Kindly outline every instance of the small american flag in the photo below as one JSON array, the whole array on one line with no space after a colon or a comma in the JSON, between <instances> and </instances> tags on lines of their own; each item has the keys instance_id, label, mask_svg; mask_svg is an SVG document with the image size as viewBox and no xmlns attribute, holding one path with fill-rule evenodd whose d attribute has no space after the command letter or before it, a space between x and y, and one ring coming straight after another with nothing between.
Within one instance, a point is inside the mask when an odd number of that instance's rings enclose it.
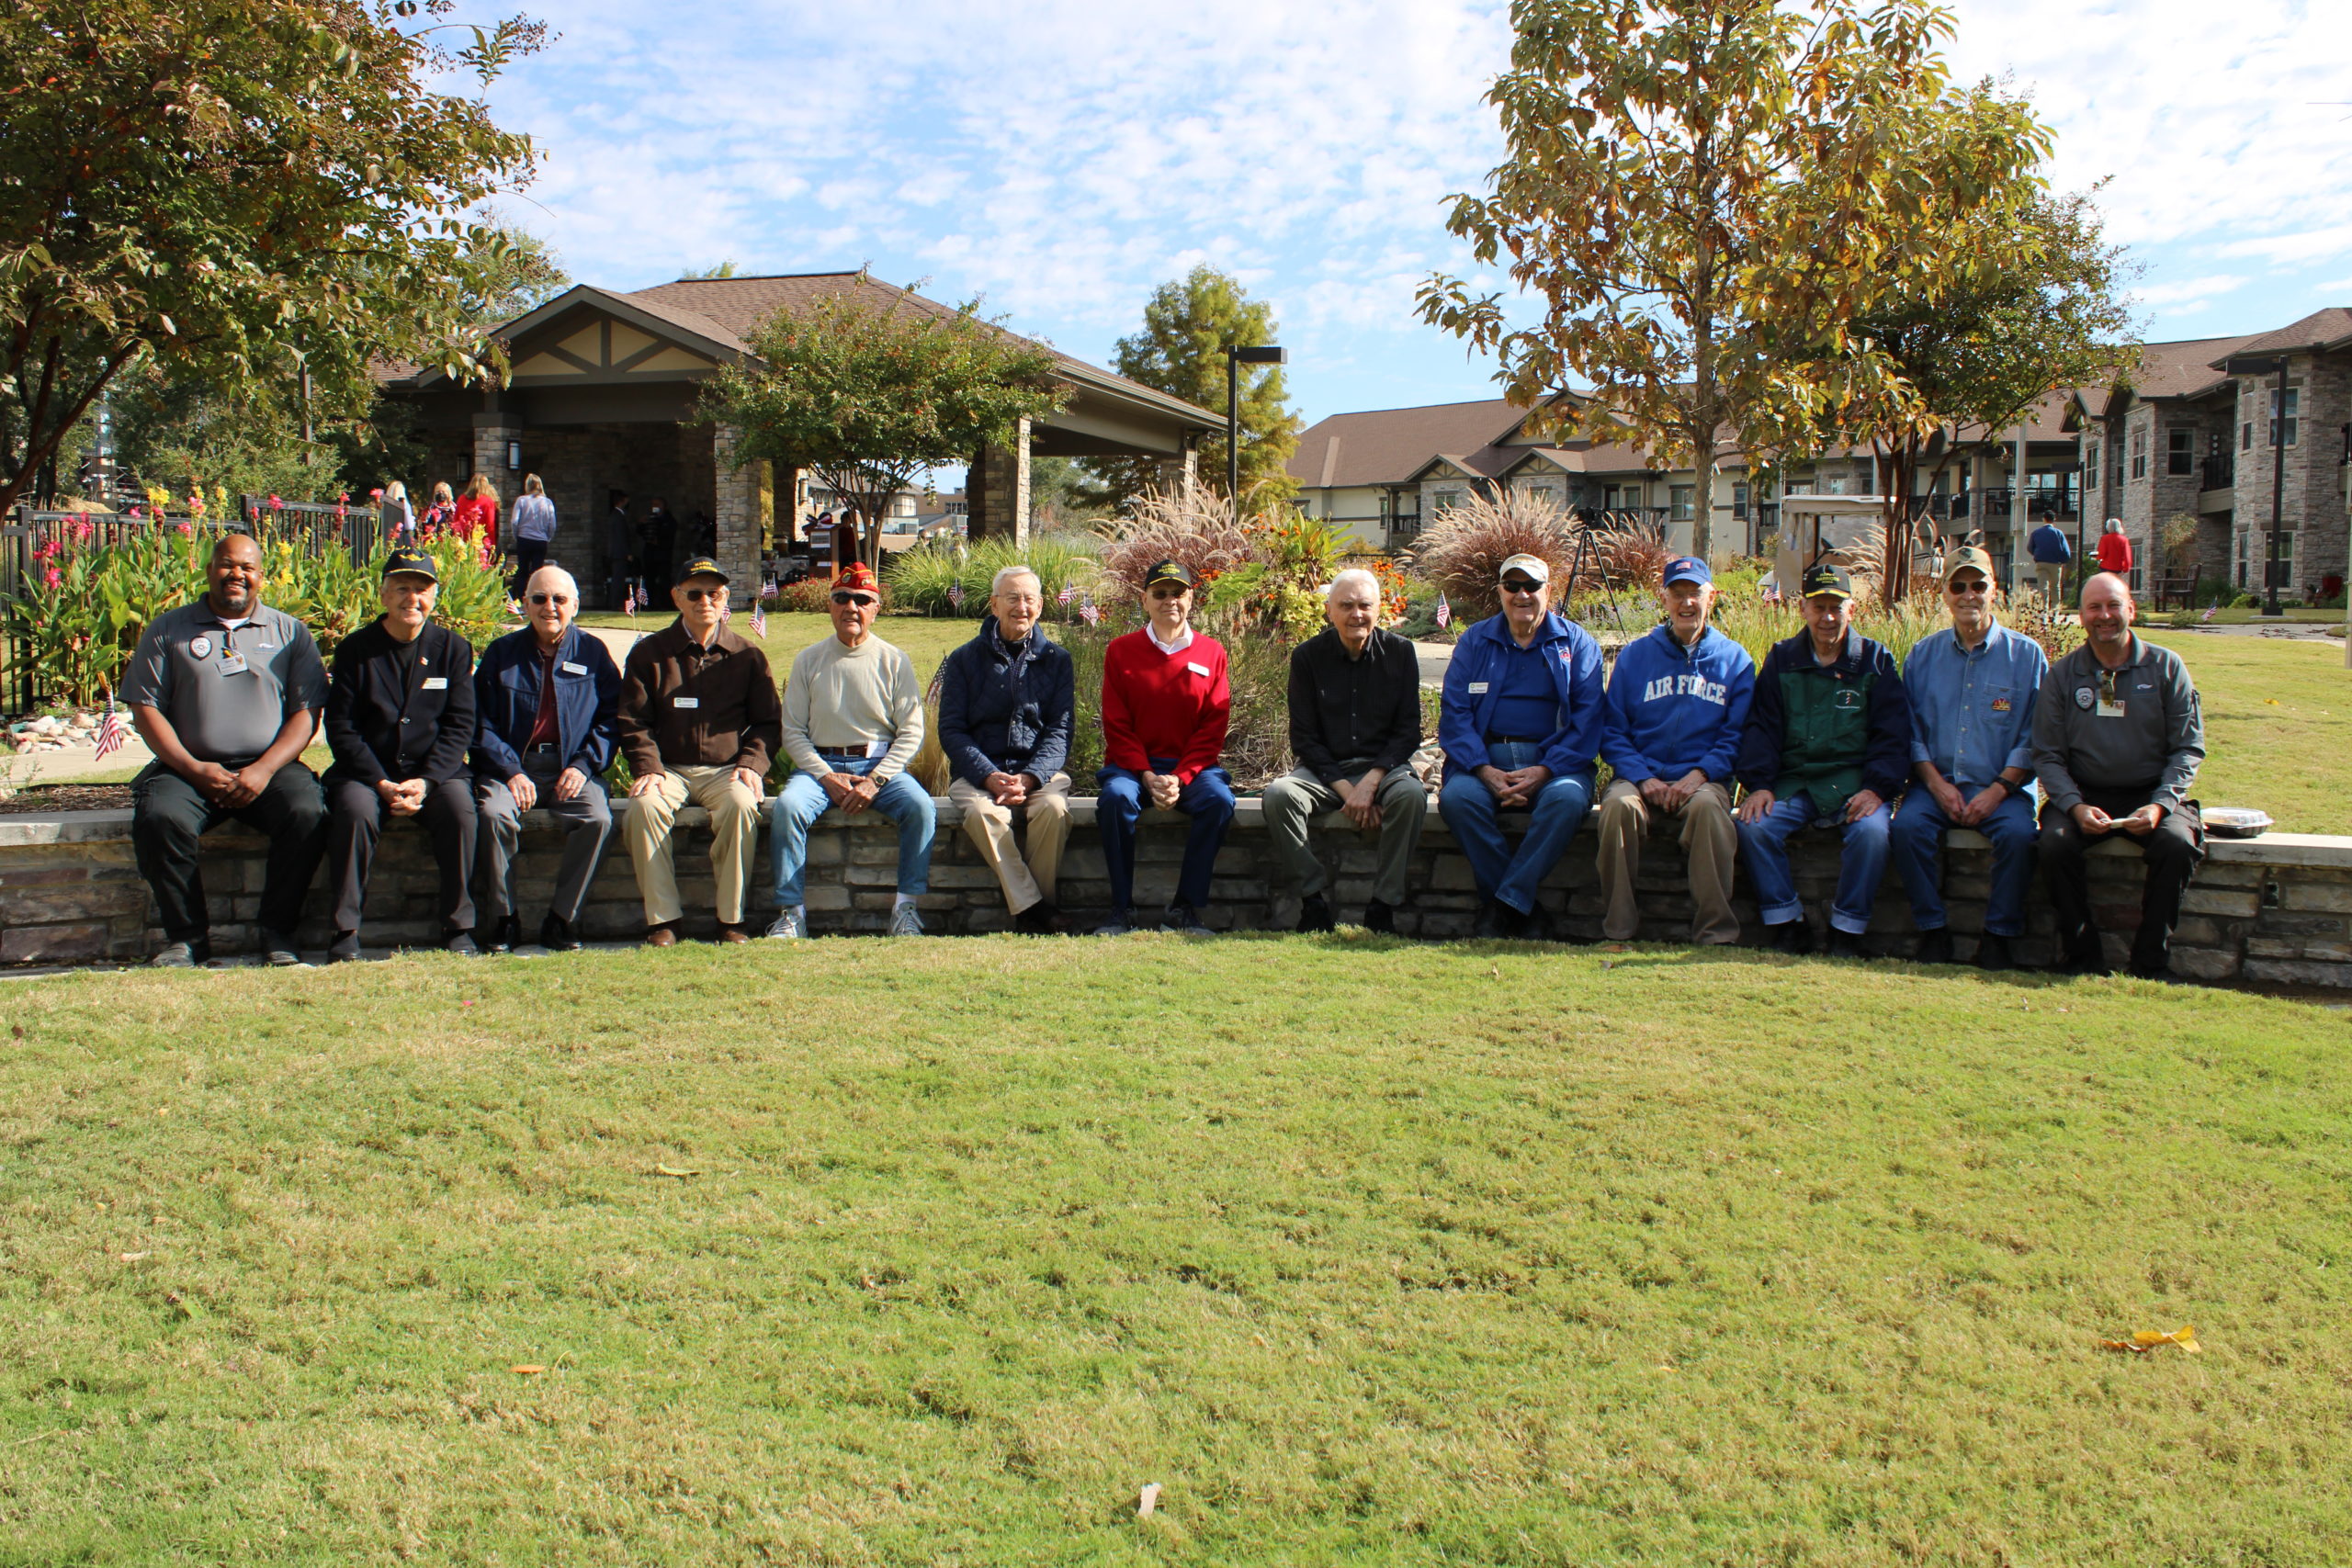
<instances>
[{"instance_id":1,"label":"small american flag","mask_svg":"<svg viewBox=\"0 0 2352 1568\"><path fill-rule=\"evenodd\" d=\"M966 593L960 582L952 583L948 592L948 598L953 607L959 613L966 601Z\"/></svg>"},{"instance_id":2,"label":"small american flag","mask_svg":"<svg viewBox=\"0 0 2352 1568\"><path fill-rule=\"evenodd\" d=\"M1085 598L1079 612L1080 618L1091 627L1098 624L1101 617L1101 612L1089 594Z\"/></svg>"},{"instance_id":3,"label":"small american flag","mask_svg":"<svg viewBox=\"0 0 2352 1568\"><path fill-rule=\"evenodd\" d=\"M755 604L750 622L753 637L763 640L767 634L767 624L763 604Z\"/></svg>"},{"instance_id":4,"label":"small american flag","mask_svg":"<svg viewBox=\"0 0 2352 1568\"><path fill-rule=\"evenodd\" d=\"M623 610L634 619L637 604L637 588L632 584L625 590Z\"/></svg>"},{"instance_id":5,"label":"small american flag","mask_svg":"<svg viewBox=\"0 0 2352 1568\"><path fill-rule=\"evenodd\" d=\"M2216 612L2215 607L2209 606L2204 612L2200 619L2200 624L2211 623Z\"/></svg>"},{"instance_id":6,"label":"small american flag","mask_svg":"<svg viewBox=\"0 0 2352 1568\"><path fill-rule=\"evenodd\" d=\"M126 744L127 737L112 698L109 696L107 708L97 728L94 739L95 760L101 761Z\"/></svg>"},{"instance_id":7,"label":"small american flag","mask_svg":"<svg viewBox=\"0 0 2352 1568\"><path fill-rule=\"evenodd\" d=\"M1442 592L1435 611L1435 623L1442 629L1450 626L1452 616L1449 603Z\"/></svg>"},{"instance_id":8,"label":"small american flag","mask_svg":"<svg viewBox=\"0 0 2352 1568\"><path fill-rule=\"evenodd\" d=\"M1057 604L1067 607L1077 595L1078 591L1075 583L1065 583L1057 595Z\"/></svg>"}]
</instances>

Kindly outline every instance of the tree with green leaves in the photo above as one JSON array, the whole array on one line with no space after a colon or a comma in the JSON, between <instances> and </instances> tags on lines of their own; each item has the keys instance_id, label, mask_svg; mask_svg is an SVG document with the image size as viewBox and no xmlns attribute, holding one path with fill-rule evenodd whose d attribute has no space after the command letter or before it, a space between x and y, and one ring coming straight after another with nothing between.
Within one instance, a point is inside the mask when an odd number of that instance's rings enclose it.
<instances>
[{"instance_id":1,"label":"tree with green leaves","mask_svg":"<svg viewBox=\"0 0 2352 1568\"><path fill-rule=\"evenodd\" d=\"M1205 265L1196 265L1184 278L1159 286L1145 307L1143 330L1118 342L1113 366L1121 375L1208 410L1221 412L1227 405L1226 347L1275 344L1280 333L1268 302L1250 299L1238 280ZM1303 423L1288 401L1286 381L1279 366L1242 366L1239 379L1240 483L1244 494L1261 507L1281 502L1297 491L1284 467L1295 450ZM1092 459L1086 465L1098 480L1087 499L1118 510L1164 481L1157 460ZM1204 442L1197 457L1199 478L1222 489L1227 468L1226 445L1221 434Z\"/></svg>"},{"instance_id":2,"label":"tree with green leaves","mask_svg":"<svg viewBox=\"0 0 2352 1568\"><path fill-rule=\"evenodd\" d=\"M1505 298L1439 274L1419 291L1421 317L1497 355L1509 397L1531 409L1569 391L1554 404L1555 423L1691 464L1695 479L1694 550L1709 549L1714 468L1725 437L1752 455L1787 449L1792 434L1816 427L1825 407L1885 372L1853 343L1848 327L1892 276L1932 266L1944 235L1927 219L2006 198L2031 175L2048 134L2025 113L1967 142L1939 135L1950 93L1940 46L1952 30L1948 12L1923 0L1514 0L1511 67L1490 88L1510 151L1484 194L1456 197L1448 228L1542 304L1541 320L1519 326Z\"/></svg>"},{"instance_id":3,"label":"tree with green leaves","mask_svg":"<svg viewBox=\"0 0 2352 1568\"><path fill-rule=\"evenodd\" d=\"M722 367L704 389L705 416L737 429L736 461L766 460L806 468L867 521L861 551L869 565L879 565L880 525L896 495L936 465L967 462L986 446L1009 443L1022 420L1043 418L1067 400L1053 352L979 316L978 299L941 311L905 290L883 303L863 289L830 294L798 313L777 310L755 326L748 341L752 357Z\"/></svg>"},{"instance_id":4,"label":"tree with green leaves","mask_svg":"<svg viewBox=\"0 0 2352 1568\"><path fill-rule=\"evenodd\" d=\"M453 0L88 0L74 6L0 0L0 509L33 490L96 399L142 359L232 400L271 378L358 387L373 359L436 363L465 377L494 373L497 360L467 311L468 255L492 243L490 224L469 215L481 201L528 180L536 163L529 139L497 128L483 99L440 90L449 72L469 69L484 87L511 59L544 44L542 25L518 17L468 29L473 42L452 51L433 41Z\"/></svg>"},{"instance_id":5,"label":"tree with green leaves","mask_svg":"<svg viewBox=\"0 0 2352 1568\"><path fill-rule=\"evenodd\" d=\"M1910 581L1911 553L1922 498L1915 494L1923 470L1931 481L1950 462L2027 421L2044 399L2060 390L2110 380L2136 362L2131 313L2118 297L2125 268L2120 248L2105 243L2097 211L2086 194L2058 197L2033 193L2018 201L1984 206L1942 226L1944 251L1936 267L1896 276L1849 329L1853 343L1883 366L1883 373L1858 379L1854 394L1829 409L1820 444L1869 443L1876 454L1889 503L1882 592L1891 605Z\"/></svg>"}]
</instances>

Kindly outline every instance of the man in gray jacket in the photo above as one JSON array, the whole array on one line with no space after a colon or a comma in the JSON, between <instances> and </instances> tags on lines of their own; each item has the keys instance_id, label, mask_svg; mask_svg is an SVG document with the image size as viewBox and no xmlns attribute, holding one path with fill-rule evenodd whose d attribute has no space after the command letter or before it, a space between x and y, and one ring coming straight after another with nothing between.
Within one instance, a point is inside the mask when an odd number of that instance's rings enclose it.
<instances>
[{"instance_id":1,"label":"man in gray jacket","mask_svg":"<svg viewBox=\"0 0 2352 1568\"><path fill-rule=\"evenodd\" d=\"M2169 945L2188 885L2203 855L2203 833L2197 802L2187 798L2205 753L2199 699L2178 655L2139 639L2131 628L2137 608L2123 578L2102 572L2085 582L2079 605L2086 644L2050 666L2035 705L2033 764L2044 799L2039 839L2040 863L2056 912L2066 967L2076 974L2109 973L2091 916L2085 856L2091 845L2119 832L2138 842L2147 869L2139 931L2131 950L2130 967L2134 976L2159 979L2168 973Z\"/></svg>"}]
</instances>

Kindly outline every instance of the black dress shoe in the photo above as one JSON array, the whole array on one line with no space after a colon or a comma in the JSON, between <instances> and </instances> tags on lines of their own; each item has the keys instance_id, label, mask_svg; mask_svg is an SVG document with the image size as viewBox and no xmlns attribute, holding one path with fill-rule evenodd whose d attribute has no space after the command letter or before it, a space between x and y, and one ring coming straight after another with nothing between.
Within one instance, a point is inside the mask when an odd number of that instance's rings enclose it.
<instances>
[{"instance_id":1,"label":"black dress shoe","mask_svg":"<svg viewBox=\"0 0 2352 1568\"><path fill-rule=\"evenodd\" d=\"M1302 900L1300 913L1295 929L1300 933L1330 932L1336 929L1336 921L1329 903L1321 894L1306 895Z\"/></svg>"},{"instance_id":2,"label":"black dress shoe","mask_svg":"<svg viewBox=\"0 0 2352 1568\"><path fill-rule=\"evenodd\" d=\"M1059 911L1051 900L1041 900L1014 916L1013 929L1017 933L1034 936L1049 936L1057 934L1061 928Z\"/></svg>"},{"instance_id":3,"label":"black dress shoe","mask_svg":"<svg viewBox=\"0 0 2352 1568\"><path fill-rule=\"evenodd\" d=\"M1869 957L1864 949L1861 936L1833 927L1828 934L1827 950L1829 957L1860 960Z\"/></svg>"},{"instance_id":4,"label":"black dress shoe","mask_svg":"<svg viewBox=\"0 0 2352 1568\"><path fill-rule=\"evenodd\" d=\"M2104 977L2113 974L2095 937L2088 943L2068 947L2062 968L2064 973L2075 976Z\"/></svg>"},{"instance_id":5,"label":"black dress shoe","mask_svg":"<svg viewBox=\"0 0 2352 1568\"><path fill-rule=\"evenodd\" d=\"M444 951L463 957L476 957L481 955L481 950L469 930L445 931L440 945Z\"/></svg>"},{"instance_id":6,"label":"black dress shoe","mask_svg":"<svg viewBox=\"0 0 2352 1568\"><path fill-rule=\"evenodd\" d=\"M1160 930L1191 936L1205 936L1213 933L1189 903L1179 901L1167 907L1160 922Z\"/></svg>"},{"instance_id":7,"label":"black dress shoe","mask_svg":"<svg viewBox=\"0 0 2352 1568\"><path fill-rule=\"evenodd\" d=\"M1800 917L1770 929L1774 932L1772 946L1779 952L1794 956L1806 955L1814 950L1813 932L1804 919Z\"/></svg>"},{"instance_id":8,"label":"black dress shoe","mask_svg":"<svg viewBox=\"0 0 2352 1568\"><path fill-rule=\"evenodd\" d=\"M356 931L337 931L327 951L327 961L329 964L356 961L362 956L358 934Z\"/></svg>"},{"instance_id":9,"label":"black dress shoe","mask_svg":"<svg viewBox=\"0 0 2352 1568\"><path fill-rule=\"evenodd\" d=\"M1996 972L2015 970L2019 967L2014 957L2007 937L1988 933L1981 937L1974 961L1980 969Z\"/></svg>"},{"instance_id":10,"label":"black dress shoe","mask_svg":"<svg viewBox=\"0 0 2352 1568\"><path fill-rule=\"evenodd\" d=\"M551 951L562 952L576 951L582 947L582 942L572 923L549 912L544 919L538 935L538 943Z\"/></svg>"},{"instance_id":11,"label":"black dress shoe","mask_svg":"<svg viewBox=\"0 0 2352 1568\"><path fill-rule=\"evenodd\" d=\"M1949 964L1954 962L1953 941L1947 928L1937 928L1921 934L1915 949L1914 962L1924 964Z\"/></svg>"},{"instance_id":12,"label":"black dress shoe","mask_svg":"<svg viewBox=\"0 0 2352 1568\"><path fill-rule=\"evenodd\" d=\"M519 919L512 913L499 918L492 930L486 951L492 953L510 953L521 942Z\"/></svg>"},{"instance_id":13,"label":"black dress shoe","mask_svg":"<svg viewBox=\"0 0 2352 1568\"><path fill-rule=\"evenodd\" d=\"M1367 903L1363 922L1365 931L1381 934L1396 934L1395 908L1376 898Z\"/></svg>"},{"instance_id":14,"label":"black dress shoe","mask_svg":"<svg viewBox=\"0 0 2352 1568\"><path fill-rule=\"evenodd\" d=\"M1548 911L1539 904L1536 908L1518 917L1516 935L1520 940L1538 942L1554 942L1561 940L1560 933Z\"/></svg>"}]
</instances>

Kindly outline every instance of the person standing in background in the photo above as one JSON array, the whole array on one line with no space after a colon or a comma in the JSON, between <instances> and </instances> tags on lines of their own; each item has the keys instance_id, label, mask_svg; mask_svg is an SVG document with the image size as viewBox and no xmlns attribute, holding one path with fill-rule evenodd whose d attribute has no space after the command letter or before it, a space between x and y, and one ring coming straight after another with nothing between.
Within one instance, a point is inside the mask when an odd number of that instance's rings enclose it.
<instances>
[{"instance_id":1,"label":"person standing in background","mask_svg":"<svg viewBox=\"0 0 2352 1568\"><path fill-rule=\"evenodd\" d=\"M413 541L416 526L416 518L401 481L392 480L381 491L379 500L379 529L386 541L395 546L407 545Z\"/></svg>"},{"instance_id":2,"label":"person standing in background","mask_svg":"<svg viewBox=\"0 0 2352 1568\"><path fill-rule=\"evenodd\" d=\"M430 503L425 513L418 521L419 529L434 528L446 529L453 523L455 513L455 501L451 488L447 482L436 482L432 489Z\"/></svg>"},{"instance_id":3,"label":"person standing in background","mask_svg":"<svg viewBox=\"0 0 2352 1568\"><path fill-rule=\"evenodd\" d=\"M634 520L628 515L629 492L616 488L609 492L609 509L606 520L606 565L609 608L622 608L635 590L637 536Z\"/></svg>"},{"instance_id":4,"label":"person standing in background","mask_svg":"<svg viewBox=\"0 0 2352 1568\"><path fill-rule=\"evenodd\" d=\"M677 540L677 520L667 509L664 498L656 495L650 500L648 513L638 525L638 535L640 572L648 583L669 581L673 552Z\"/></svg>"},{"instance_id":5,"label":"person standing in background","mask_svg":"<svg viewBox=\"0 0 2352 1568\"><path fill-rule=\"evenodd\" d=\"M2096 551L2099 571L2128 579L2133 564L2132 547L2120 518L2109 518L2106 523Z\"/></svg>"},{"instance_id":6,"label":"person standing in background","mask_svg":"<svg viewBox=\"0 0 2352 1568\"><path fill-rule=\"evenodd\" d=\"M478 472L471 476L464 494L455 503L452 529L459 537L476 544L485 560L495 559L499 550L498 536L499 497L485 475Z\"/></svg>"},{"instance_id":7,"label":"person standing in background","mask_svg":"<svg viewBox=\"0 0 2352 1568\"><path fill-rule=\"evenodd\" d=\"M514 509L512 535L515 570L509 585L510 595L519 599L531 576L545 563L558 522L554 504L545 496L542 479L537 474L527 474Z\"/></svg>"}]
</instances>

